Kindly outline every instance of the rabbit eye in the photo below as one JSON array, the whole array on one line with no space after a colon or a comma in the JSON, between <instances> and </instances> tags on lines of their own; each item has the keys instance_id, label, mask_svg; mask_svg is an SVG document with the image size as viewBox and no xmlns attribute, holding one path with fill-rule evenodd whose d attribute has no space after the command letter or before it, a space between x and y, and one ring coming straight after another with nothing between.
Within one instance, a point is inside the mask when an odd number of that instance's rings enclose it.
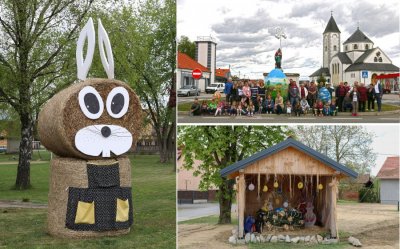
<instances>
[{"instance_id":1,"label":"rabbit eye","mask_svg":"<svg viewBox=\"0 0 400 249\"><path fill-rule=\"evenodd\" d=\"M115 87L109 94L107 98L106 107L108 112L111 117L115 118L119 118L121 117L127 112L129 104L129 96L128 92L125 88L121 87Z\"/></svg>"},{"instance_id":2,"label":"rabbit eye","mask_svg":"<svg viewBox=\"0 0 400 249\"><path fill-rule=\"evenodd\" d=\"M99 94L94 88L90 86L85 86L79 93L79 104L81 109L85 116L89 118L90 119L98 119L101 115L104 109L104 105L100 95Z\"/></svg>"}]
</instances>

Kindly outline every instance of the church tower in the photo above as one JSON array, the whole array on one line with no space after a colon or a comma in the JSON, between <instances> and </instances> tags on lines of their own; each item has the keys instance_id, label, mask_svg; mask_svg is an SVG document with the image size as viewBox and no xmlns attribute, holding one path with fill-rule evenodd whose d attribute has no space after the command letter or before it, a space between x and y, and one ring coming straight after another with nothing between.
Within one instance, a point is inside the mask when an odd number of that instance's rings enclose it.
<instances>
[{"instance_id":1,"label":"church tower","mask_svg":"<svg viewBox=\"0 0 400 249\"><path fill-rule=\"evenodd\" d=\"M330 63L332 58L336 53L340 52L340 33L341 33L331 13L331 16L323 34L323 68L329 68Z\"/></svg>"}]
</instances>

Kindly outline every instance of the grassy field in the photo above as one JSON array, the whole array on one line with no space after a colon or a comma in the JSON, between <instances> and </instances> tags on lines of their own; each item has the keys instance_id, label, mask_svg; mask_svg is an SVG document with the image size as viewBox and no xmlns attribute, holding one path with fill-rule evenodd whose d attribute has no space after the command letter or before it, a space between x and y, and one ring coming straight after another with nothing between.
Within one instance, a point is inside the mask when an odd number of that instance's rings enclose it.
<instances>
[{"instance_id":1,"label":"grassy field","mask_svg":"<svg viewBox=\"0 0 400 249\"><path fill-rule=\"evenodd\" d=\"M158 163L158 156L142 156L130 156L132 163L132 178L134 214L134 223L129 234L118 237L108 237L95 239L75 240L54 238L46 234L46 209L30 209L0 208L0 248L175 248L176 242L176 208L175 174L172 163L166 165ZM20 200L27 197L31 202L47 203L49 166L48 162L31 165L31 179L32 189L24 191L12 190L16 174L16 165L13 161L9 164L4 164L6 155L0 155L0 161L3 162L0 166L0 200Z\"/></svg>"}]
</instances>

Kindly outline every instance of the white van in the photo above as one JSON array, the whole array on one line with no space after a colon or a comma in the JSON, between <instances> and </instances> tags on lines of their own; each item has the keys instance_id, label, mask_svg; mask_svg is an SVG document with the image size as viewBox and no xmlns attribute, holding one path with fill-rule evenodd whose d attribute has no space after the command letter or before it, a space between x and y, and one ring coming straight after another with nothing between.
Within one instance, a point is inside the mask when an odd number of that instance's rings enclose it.
<instances>
[{"instance_id":1,"label":"white van","mask_svg":"<svg viewBox=\"0 0 400 249\"><path fill-rule=\"evenodd\" d=\"M225 84L223 83L216 82L211 84L207 87L206 86L205 92L208 93L215 93L217 91L221 91L219 92L223 93L225 86Z\"/></svg>"}]
</instances>

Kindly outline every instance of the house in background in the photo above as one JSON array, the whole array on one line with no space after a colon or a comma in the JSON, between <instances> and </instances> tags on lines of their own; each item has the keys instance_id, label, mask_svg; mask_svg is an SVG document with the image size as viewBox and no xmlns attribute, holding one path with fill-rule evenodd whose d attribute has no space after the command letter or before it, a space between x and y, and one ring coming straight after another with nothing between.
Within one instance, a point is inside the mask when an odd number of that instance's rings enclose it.
<instances>
[{"instance_id":1,"label":"house in background","mask_svg":"<svg viewBox=\"0 0 400 249\"><path fill-rule=\"evenodd\" d=\"M178 177L177 181L178 199L178 204L192 203L190 204L199 203L204 203L214 201L216 198L217 188L212 188L206 191L203 191L199 189L201 178L200 176L194 176L193 173L202 162L198 160L194 160L193 169L189 170L183 168L184 158L181 153L181 151L178 147L177 154L177 163Z\"/></svg>"},{"instance_id":2,"label":"house in background","mask_svg":"<svg viewBox=\"0 0 400 249\"><path fill-rule=\"evenodd\" d=\"M400 159L399 155L394 157L387 157L383 165L377 175L377 178L380 179L380 199L382 204L398 204L399 200L399 169Z\"/></svg>"},{"instance_id":3,"label":"house in background","mask_svg":"<svg viewBox=\"0 0 400 249\"><path fill-rule=\"evenodd\" d=\"M215 81L218 82L227 82L228 78L232 77L231 76L231 73L230 68L225 69L223 68L219 68L217 69L216 70L215 77Z\"/></svg>"},{"instance_id":4,"label":"house in background","mask_svg":"<svg viewBox=\"0 0 400 249\"><path fill-rule=\"evenodd\" d=\"M188 56L184 53L178 52L178 66L176 74L176 79L177 89L182 88L185 86L194 86L200 89L201 92L204 92L206 87L210 84L212 75L209 69ZM192 71L195 69L200 69L202 72L202 76L199 80L195 80L192 76Z\"/></svg>"}]
</instances>

